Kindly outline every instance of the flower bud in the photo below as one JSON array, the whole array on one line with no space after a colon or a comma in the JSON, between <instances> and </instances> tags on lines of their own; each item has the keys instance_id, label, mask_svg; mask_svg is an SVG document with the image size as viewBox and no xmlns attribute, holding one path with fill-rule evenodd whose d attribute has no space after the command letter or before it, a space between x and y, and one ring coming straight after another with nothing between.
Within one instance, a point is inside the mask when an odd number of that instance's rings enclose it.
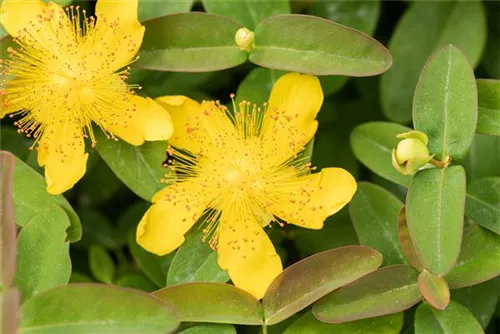
<instances>
[{"instance_id":1,"label":"flower bud","mask_svg":"<svg viewBox=\"0 0 500 334\"><path fill-rule=\"evenodd\" d=\"M242 51L246 51L249 52L253 49L254 45L254 32L246 28L241 28L236 32L235 37L235 41L236 43Z\"/></svg>"},{"instance_id":2,"label":"flower bud","mask_svg":"<svg viewBox=\"0 0 500 334\"><path fill-rule=\"evenodd\" d=\"M405 175L414 175L419 169L433 159L433 155L430 155L427 147L428 139L424 133L417 131L410 131L410 132L398 134L397 137L403 139L403 140L398 143L397 148L392 150L392 163L396 170Z\"/></svg>"}]
</instances>

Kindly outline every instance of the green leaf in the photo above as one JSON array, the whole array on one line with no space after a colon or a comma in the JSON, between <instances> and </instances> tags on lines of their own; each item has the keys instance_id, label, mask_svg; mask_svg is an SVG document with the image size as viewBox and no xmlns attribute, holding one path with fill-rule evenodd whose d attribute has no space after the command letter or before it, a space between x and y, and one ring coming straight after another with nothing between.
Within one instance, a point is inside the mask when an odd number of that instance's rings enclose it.
<instances>
[{"instance_id":1,"label":"green leaf","mask_svg":"<svg viewBox=\"0 0 500 334\"><path fill-rule=\"evenodd\" d=\"M69 243L66 239L66 230L70 224L68 217L62 208L56 205L51 205L34 217L22 228L18 236L17 243L17 263L14 284L20 291L22 300L26 300L33 295L56 286L66 285L69 281L71 273L71 261L69 253Z\"/></svg>"},{"instance_id":2,"label":"green leaf","mask_svg":"<svg viewBox=\"0 0 500 334\"><path fill-rule=\"evenodd\" d=\"M84 274L83 274L73 271L71 274L70 278L69 283L79 283L94 282L94 280L90 277Z\"/></svg>"},{"instance_id":3,"label":"green leaf","mask_svg":"<svg viewBox=\"0 0 500 334\"><path fill-rule=\"evenodd\" d=\"M392 65L392 57L384 46L372 38L357 31L318 17L302 15L277 15L264 20L255 28L255 48L250 54L249 60L258 65L270 68L320 75L334 75L367 76L379 74L384 72Z\"/></svg>"},{"instance_id":4,"label":"green leaf","mask_svg":"<svg viewBox=\"0 0 500 334\"><path fill-rule=\"evenodd\" d=\"M172 285L191 282L219 282L224 283L229 280L228 274L217 265L217 252L211 249L207 243L202 240L203 236L203 232L201 228L192 228L185 236L186 240L180 247L174 257L168 271L167 280L167 285Z\"/></svg>"},{"instance_id":5,"label":"green leaf","mask_svg":"<svg viewBox=\"0 0 500 334\"><path fill-rule=\"evenodd\" d=\"M249 325L258 325L262 324L262 307L258 300L250 294L242 290L231 285L218 283L188 283L165 288L157 291L152 294L156 297L168 301L175 309L179 314L179 319L184 322L204 322L225 323Z\"/></svg>"},{"instance_id":6,"label":"green leaf","mask_svg":"<svg viewBox=\"0 0 500 334\"><path fill-rule=\"evenodd\" d=\"M164 287L166 284L168 267L170 264L175 253L168 254L163 256L159 256L148 252L136 243L135 235L135 231L130 231L128 241L128 245L134 261L144 274L155 284L159 287Z\"/></svg>"},{"instance_id":7,"label":"green leaf","mask_svg":"<svg viewBox=\"0 0 500 334\"><path fill-rule=\"evenodd\" d=\"M234 326L227 324L200 324L186 329L178 332L180 334L237 334L236 330Z\"/></svg>"},{"instance_id":8,"label":"green leaf","mask_svg":"<svg viewBox=\"0 0 500 334\"><path fill-rule=\"evenodd\" d=\"M234 67L245 62L247 58L247 53L239 49L234 40L236 31L242 26L228 18L222 16L198 12L189 12L169 15L158 19L145 22L146 32L138 59L134 66L141 68L162 71L204 72L220 70Z\"/></svg>"},{"instance_id":9,"label":"green leaf","mask_svg":"<svg viewBox=\"0 0 500 334\"><path fill-rule=\"evenodd\" d=\"M116 231L117 235L116 240L120 245L125 245L128 243L129 237L131 233L135 233L137 226L143 216L150 206L150 203L140 200L128 206L120 216L119 216L117 224Z\"/></svg>"},{"instance_id":10,"label":"green leaf","mask_svg":"<svg viewBox=\"0 0 500 334\"><path fill-rule=\"evenodd\" d=\"M113 260L107 251L103 246L94 244L90 246L89 251L89 267L92 274L94 278L98 281L103 282L108 284L112 284L114 280L116 271L115 266Z\"/></svg>"},{"instance_id":11,"label":"green leaf","mask_svg":"<svg viewBox=\"0 0 500 334\"><path fill-rule=\"evenodd\" d=\"M349 77L347 76L340 76L336 75L334 76L323 76L319 77L319 78L322 88L324 96L328 96L333 94L337 92L342 88L343 88L348 81Z\"/></svg>"},{"instance_id":12,"label":"green leaf","mask_svg":"<svg viewBox=\"0 0 500 334\"><path fill-rule=\"evenodd\" d=\"M328 1L321 1L315 2L312 8L310 9L309 14L321 17L363 32L369 35L373 35L380 15L380 3L378 0L370 1L357 1L353 2L349 1L333 0Z\"/></svg>"},{"instance_id":13,"label":"green leaf","mask_svg":"<svg viewBox=\"0 0 500 334\"><path fill-rule=\"evenodd\" d=\"M147 292L154 292L157 288L155 284L154 284L148 279L144 276L140 274L130 273L132 274L126 274L118 278L115 283L116 285L124 287L128 287L141 290Z\"/></svg>"},{"instance_id":14,"label":"green leaf","mask_svg":"<svg viewBox=\"0 0 500 334\"><path fill-rule=\"evenodd\" d=\"M377 269L382 264L382 257L380 253L370 248L363 246L346 246L313 255L290 266L274 279L268 288L263 298L264 316L266 324L271 325L278 323L293 315L327 294L358 279L363 276Z\"/></svg>"},{"instance_id":15,"label":"green leaf","mask_svg":"<svg viewBox=\"0 0 500 334\"><path fill-rule=\"evenodd\" d=\"M466 214L478 224L500 235L500 177L492 177L472 181L467 187L467 194L465 208Z\"/></svg>"},{"instance_id":16,"label":"green leaf","mask_svg":"<svg viewBox=\"0 0 500 334\"><path fill-rule=\"evenodd\" d=\"M82 239L79 242L75 243L75 247L85 249L89 248L93 244L98 244L110 249L116 249L120 247L120 245L117 241L115 228L107 217L99 211L89 210L78 211L82 223L83 229Z\"/></svg>"},{"instance_id":17,"label":"green leaf","mask_svg":"<svg viewBox=\"0 0 500 334\"><path fill-rule=\"evenodd\" d=\"M410 185L407 196L406 218L410 234L419 257L424 267L433 274L440 276L447 274L454 266L460 252L460 247L462 236L463 221L465 200L465 172L461 166L453 166L444 169L432 168L418 172L414 177Z\"/></svg>"},{"instance_id":18,"label":"green leaf","mask_svg":"<svg viewBox=\"0 0 500 334\"><path fill-rule=\"evenodd\" d=\"M473 225L464 231L464 237L462 243L462 248L455 267L445 278L451 289L465 287L483 282L500 275L500 236L476 225Z\"/></svg>"},{"instance_id":19,"label":"green leaf","mask_svg":"<svg viewBox=\"0 0 500 334\"><path fill-rule=\"evenodd\" d=\"M451 295L452 300L456 301L465 306L471 311L485 330L492 318L499 298L496 294L491 292L497 290L497 288L494 281L489 281L484 283L456 290L452 290Z\"/></svg>"},{"instance_id":20,"label":"green leaf","mask_svg":"<svg viewBox=\"0 0 500 334\"><path fill-rule=\"evenodd\" d=\"M17 329L17 325L19 316L19 309L20 303L19 292L16 288L11 288L4 291L0 295L1 318L2 322L0 325L2 332L7 334L14 333L18 333Z\"/></svg>"},{"instance_id":21,"label":"green leaf","mask_svg":"<svg viewBox=\"0 0 500 334\"><path fill-rule=\"evenodd\" d=\"M428 304L421 304L416 311L415 320L415 334L451 334L460 333L475 334L484 333L481 326L467 308L456 302L452 301L446 309L447 310L442 311L431 308Z\"/></svg>"},{"instance_id":22,"label":"green leaf","mask_svg":"<svg viewBox=\"0 0 500 334\"><path fill-rule=\"evenodd\" d=\"M500 80L484 79L477 80L478 100L478 113L477 132L492 135L500 136Z\"/></svg>"},{"instance_id":23,"label":"green leaf","mask_svg":"<svg viewBox=\"0 0 500 334\"><path fill-rule=\"evenodd\" d=\"M302 316L291 325L283 334L351 334L355 333L372 334L398 334L403 326L403 314L399 313L385 316L359 320L355 321L337 324L330 324L324 323L316 319L310 310Z\"/></svg>"},{"instance_id":24,"label":"green leaf","mask_svg":"<svg viewBox=\"0 0 500 334\"><path fill-rule=\"evenodd\" d=\"M258 67L250 71L240 84L236 93L236 103L243 101L248 101L257 104L257 106L261 107L263 103L268 101L272 88L279 77L286 73L285 72Z\"/></svg>"},{"instance_id":25,"label":"green leaf","mask_svg":"<svg viewBox=\"0 0 500 334\"><path fill-rule=\"evenodd\" d=\"M267 17L282 14L288 14L291 12L289 2L288 0L277 0L266 2L255 0L244 0L240 1L222 0L202 0L203 6L208 13L223 15L232 19L241 24L252 31L261 21Z\"/></svg>"},{"instance_id":26,"label":"green leaf","mask_svg":"<svg viewBox=\"0 0 500 334\"><path fill-rule=\"evenodd\" d=\"M73 284L65 287L57 288L41 293L25 302L21 309L21 319L19 333L47 334L80 333L149 333L154 334L165 333L174 331L178 324L173 312L167 304L138 290L114 287L100 284Z\"/></svg>"},{"instance_id":27,"label":"green leaf","mask_svg":"<svg viewBox=\"0 0 500 334\"><path fill-rule=\"evenodd\" d=\"M393 123L381 122L370 122L358 126L351 132L350 141L352 149L356 158L368 168L376 174L384 178L401 185L406 186L410 183L411 177L409 176L400 174L392 165L391 160L392 149L396 147L399 141L396 135L400 133L411 131L411 129L401 125Z\"/></svg>"},{"instance_id":28,"label":"green leaf","mask_svg":"<svg viewBox=\"0 0 500 334\"><path fill-rule=\"evenodd\" d=\"M437 51L430 57L421 73L415 93L413 103L413 119L415 130L423 132L428 136L428 143L429 151L443 161L449 155L453 158L461 158L465 155L473 139L477 122L477 90L473 71L465 55L454 46L450 45Z\"/></svg>"},{"instance_id":29,"label":"green leaf","mask_svg":"<svg viewBox=\"0 0 500 334\"><path fill-rule=\"evenodd\" d=\"M500 137L481 134L476 134L466 157L459 162L465 167L468 182L481 178L495 176L500 176Z\"/></svg>"},{"instance_id":30,"label":"green leaf","mask_svg":"<svg viewBox=\"0 0 500 334\"><path fill-rule=\"evenodd\" d=\"M169 1L147 0L139 0L138 5L138 18L140 22L156 18L165 16L169 14L177 13L182 12L189 12L195 0L177 0Z\"/></svg>"},{"instance_id":31,"label":"green leaf","mask_svg":"<svg viewBox=\"0 0 500 334\"><path fill-rule=\"evenodd\" d=\"M10 153L4 151L0 151L0 187L1 191L0 204L0 265L0 291L6 291L11 285L14 279L16 262L16 240L17 234L14 213L13 195L12 194L14 180L15 156Z\"/></svg>"},{"instance_id":32,"label":"green leaf","mask_svg":"<svg viewBox=\"0 0 500 334\"><path fill-rule=\"evenodd\" d=\"M429 304L435 308L440 310L444 310L448 305L450 301L450 291L446 282L443 278L436 276L429 272L424 269L420 274L418 278L418 286L420 291L422 295Z\"/></svg>"},{"instance_id":33,"label":"green leaf","mask_svg":"<svg viewBox=\"0 0 500 334\"><path fill-rule=\"evenodd\" d=\"M381 187L374 184L363 182L358 183L358 189L350 204L349 208L351 218L361 244L377 249L383 256L385 265L405 263L409 263L401 247L398 236L398 227L397 223L398 215L403 203L388 191Z\"/></svg>"},{"instance_id":34,"label":"green leaf","mask_svg":"<svg viewBox=\"0 0 500 334\"><path fill-rule=\"evenodd\" d=\"M339 323L391 314L406 310L420 301L421 297L417 284L418 272L410 266L406 265L392 265L394 266L384 267L361 278L356 281L329 294L313 305L313 314L319 321L330 323Z\"/></svg>"},{"instance_id":35,"label":"green leaf","mask_svg":"<svg viewBox=\"0 0 500 334\"><path fill-rule=\"evenodd\" d=\"M472 64L477 64L479 60L485 44L486 34L486 20L482 2L478 1L417 1L404 13L391 38L389 48L394 58L394 66L381 78L381 102L384 113L388 119L398 122L407 123L411 121L412 100L420 72L427 59L434 51L443 46L453 44L463 51Z\"/></svg>"},{"instance_id":36,"label":"green leaf","mask_svg":"<svg viewBox=\"0 0 500 334\"><path fill-rule=\"evenodd\" d=\"M60 206L66 214L71 224L66 231L67 235L66 239L71 242L75 242L81 239L82 229L78 216L63 195L51 195L47 193L45 181L43 177L19 159L16 159L14 178L14 186L13 193L16 222L18 226L25 226L33 219L42 212L55 205Z\"/></svg>"},{"instance_id":37,"label":"green leaf","mask_svg":"<svg viewBox=\"0 0 500 334\"><path fill-rule=\"evenodd\" d=\"M141 146L137 147L129 144L121 140L116 141L111 139L107 139L105 135L102 131L96 131L95 135L97 143L97 151L103 159L119 179L130 189L141 198L150 201L153 195L165 186L160 181L166 172L162 165L165 155L167 144L162 141L146 142Z\"/></svg>"}]
</instances>

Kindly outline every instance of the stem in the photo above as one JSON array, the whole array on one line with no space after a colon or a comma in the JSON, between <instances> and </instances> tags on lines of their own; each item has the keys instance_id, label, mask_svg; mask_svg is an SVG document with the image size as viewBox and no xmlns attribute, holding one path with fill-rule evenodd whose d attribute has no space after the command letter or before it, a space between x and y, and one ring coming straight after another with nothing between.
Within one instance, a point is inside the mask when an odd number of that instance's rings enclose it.
<instances>
[{"instance_id":1,"label":"stem","mask_svg":"<svg viewBox=\"0 0 500 334\"><path fill-rule=\"evenodd\" d=\"M443 159L444 160L440 160L432 159L430 162L431 164L439 168L444 168L448 166L451 162L451 158L452 157L448 156Z\"/></svg>"},{"instance_id":2,"label":"stem","mask_svg":"<svg viewBox=\"0 0 500 334\"><path fill-rule=\"evenodd\" d=\"M262 334L266 334L268 333L267 328L267 324L263 323L265 324L262 324Z\"/></svg>"}]
</instances>

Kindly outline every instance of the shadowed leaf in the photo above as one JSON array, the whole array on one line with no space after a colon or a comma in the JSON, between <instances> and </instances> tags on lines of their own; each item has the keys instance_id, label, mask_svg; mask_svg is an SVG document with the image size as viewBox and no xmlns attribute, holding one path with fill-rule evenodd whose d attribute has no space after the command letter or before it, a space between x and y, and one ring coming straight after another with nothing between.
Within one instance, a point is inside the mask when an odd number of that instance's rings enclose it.
<instances>
[{"instance_id":1,"label":"shadowed leaf","mask_svg":"<svg viewBox=\"0 0 500 334\"><path fill-rule=\"evenodd\" d=\"M423 269L422 265L412 241L408 228L406 217L406 205L400 211L398 215L398 233L400 244L401 242L402 249L410 263L411 263L413 267L420 271Z\"/></svg>"}]
</instances>

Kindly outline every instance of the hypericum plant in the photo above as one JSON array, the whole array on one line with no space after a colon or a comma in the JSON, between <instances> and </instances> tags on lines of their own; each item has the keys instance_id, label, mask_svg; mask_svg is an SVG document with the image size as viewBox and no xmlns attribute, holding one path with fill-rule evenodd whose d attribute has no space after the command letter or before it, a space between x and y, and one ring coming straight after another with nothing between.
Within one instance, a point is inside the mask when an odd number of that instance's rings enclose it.
<instances>
[{"instance_id":1,"label":"hypericum plant","mask_svg":"<svg viewBox=\"0 0 500 334\"><path fill-rule=\"evenodd\" d=\"M498 3L490 1L386 1L296 1L202 0L44 1L4 0L0 6L2 77L1 114L14 116L2 118L0 164L2 194L0 200L2 333L263 333L310 334L349 333L498 333L500 256L500 81ZM18 134L13 123L38 136L30 140ZM28 150L38 142L40 150Z\"/></svg>"}]
</instances>

